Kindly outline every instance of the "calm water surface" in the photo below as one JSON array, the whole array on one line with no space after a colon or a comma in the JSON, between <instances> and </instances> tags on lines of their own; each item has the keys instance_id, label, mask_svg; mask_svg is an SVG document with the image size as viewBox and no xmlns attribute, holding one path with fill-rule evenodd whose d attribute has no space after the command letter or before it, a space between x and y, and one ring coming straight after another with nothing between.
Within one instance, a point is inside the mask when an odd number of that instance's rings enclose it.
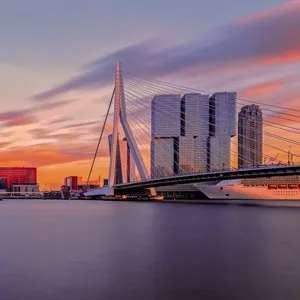
<instances>
[{"instance_id":1,"label":"calm water surface","mask_svg":"<svg viewBox=\"0 0 300 300\"><path fill-rule=\"evenodd\" d=\"M0 300L37 300L60 299L64 300L123 299L129 300L166 299L236 299L240 300L255 299L300 299L300 208L277 208L210 205L110 202L68 201L31 201L12 200L0 202Z\"/></svg>"}]
</instances>

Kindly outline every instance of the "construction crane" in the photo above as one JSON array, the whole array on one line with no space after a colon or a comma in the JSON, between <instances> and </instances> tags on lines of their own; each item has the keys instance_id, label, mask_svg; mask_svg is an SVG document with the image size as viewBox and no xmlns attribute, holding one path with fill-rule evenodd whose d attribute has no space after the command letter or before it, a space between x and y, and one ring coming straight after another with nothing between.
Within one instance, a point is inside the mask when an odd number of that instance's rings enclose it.
<instances>
[{"instance_id":1,"label":"construction crane","mask_svg":"<svg viewBox=\"0 0 300 300\"><path fill-rule=\"evenodd\" d=\"M277 153L275 157L269 157L271 158L265 157L264 162L266 164L275 164L273 163L279 160L277 159L279 155L279 153Z\"/></svg>"},{"instance_id":2,"label":"construction crane","mask_svg":"<svg viewBox=\"0 0 300 300\"><path fill-rule=\"evenodd\" d=\"M291 151L291 148L293 147L289 146L288 157L288 165L295 165L294 161L293 157L294 159L294 155Z\"/></svg>"}]
</instances>

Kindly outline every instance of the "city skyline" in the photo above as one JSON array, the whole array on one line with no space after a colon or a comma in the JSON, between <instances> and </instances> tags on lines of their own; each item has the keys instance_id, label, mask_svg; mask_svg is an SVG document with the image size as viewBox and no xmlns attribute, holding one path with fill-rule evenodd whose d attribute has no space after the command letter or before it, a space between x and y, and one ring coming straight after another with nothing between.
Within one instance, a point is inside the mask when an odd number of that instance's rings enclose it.
<instances>
[{"instance_id":1,"label":"city skyline","mask_svg":"<svg viewBox=\"0 0 300 300\"><path fill-rule=\"evenodd\" d=\"M65 26L63 14L57 16L57 23L44 18L46 10L50 17L53 8L31 3L32 11L38 12L37 16L43 17L43 23L37 17L22 25L14 20L18 17L18 11L9 3L0 5L2 18L7 24L4 34L3 47L0 51L2 67L0 73L2 79L0 85L1 97L4 101L0 115L2 130L0 145L2 153L0 160L1 166L36 166L41 187L50 183L54 186L59 186L64 177L75 174L86 178L111 92L108 78L114 79L114 65L116 58L120 58L124 64L124 69L137 74L168 78L172 81L213 91L228 90L237 90L238 97L282 105L288 108L298 108L299 92L297 84L299 77L300 48L296 38L299 32L299 22L296 18L300 10L299 1L256 1L238 6L232 13L224 16L211 8L217 4L200 1L192 4L194 9L180 6L180 15L190 15L192 11L199 12L204 5L209 10L202 15L216 14L220 18L188 19L181 23L181 28L168 26L163 14L168 6L168 1L163 1L156 25L146 18L140 29L135 31L130 39L118 40L118 36L106 34L102 28L98 42L87 28L90 23L86 21L76 37L72 36L74 21L81 17L94 22L92 10L96 11L96 2L81 12L79 2L73 3L73 8L68 19L70 27ZM102 149L92 179L106 172L101 166L109 160L109 147ZM277 26L270 36L274 44L259 48L266 36L263 30L267 26ZM169 37L170 46L156 40L146 41L143 32L149 32L149 37L156 36ZM251 38L252 48L247 47L247 42L240 33L246 31ZM152 56L158 57L157 67L153 61L151 67L146 66ZM225 44L223 54L217 51L221 43ZM105 3L103 12L109 11L110 6ZM19 3L19 11L25 10L24 4ZM61 44L60 52L52 46ZM68 36L68 43L60 43L64 38ZM57 8L59 2L54 0L53 5ZM138 27L132 20L130 27ZM283 23L284 18L289 18L290 22ZM226 4L217 2L220 8ZM10 14L10 20L5 16ZM64 30L54 30L58 27ZM48 93L37 94L44 91ZM78 77L72 78L77 73ZM177 35L179 29L181 34Z\"/></svg>"},{"instance_id":2,"label":"city skyline","mask_svg":"<svg viewBox=\"0 0 300 300\"><path fill-rule=\"evenodd\" d=\"M151 177L155 178L189 174L204 173L210 171L216 171L229 170L231 167L231 140L236 134L236 92L219 92L212 95L198 93L155 95L151 103Z\"/></svg>"}]
</instances>

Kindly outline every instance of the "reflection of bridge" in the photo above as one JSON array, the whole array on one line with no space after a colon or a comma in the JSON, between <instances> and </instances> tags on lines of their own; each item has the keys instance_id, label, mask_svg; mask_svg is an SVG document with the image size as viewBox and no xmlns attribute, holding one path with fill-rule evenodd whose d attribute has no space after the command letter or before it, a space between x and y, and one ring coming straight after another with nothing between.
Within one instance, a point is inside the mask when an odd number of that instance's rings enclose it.
<instances>
[{"instance_id":1,"label":"reflection of bridge","mask_svg":"<svg viewBox=\"0 0 300 300\"><path fill-rule=\"evenodd\" d=\"M108 186L87 192L86 196L107 195L113 195L115 191L126 194L127 191L150 189L151 193L155 194L155 187L201 182L266 177L300 175L300 165L291 165L291 157L300 157L286 148L292 144L299 146L298 140L289 138L300 134L300 130L298 127L300 115L291 113L284 108L273 105L261 104L268 113L264 113L264 127L262 131L262 119L255 120L256 130L260 126L263 137L252 134L246 136L239 130L238 135L239 143L235 142L239 149L238 154L229 148L234 142L228 145L221 140L222 144L229 152L231 158L236 154L236 160L242 160L248 164L248 168L234 168L233 163L221 161L224 156L224 151L220 154L211 150L206 153L211 156L206 166L202 167L202 172L196 171L192 168L191 158L184 164L178 163L179 151L179 143L177 138L173 139L171 144L166 142L166 137L155 137L160 142L162 157L160 161L164 164L164 159L169 159L171 151L174 158L172 169L168 173L155 177L151 169L151 178L145 162L145 154L140 151L150 148L153 135L153 125L152 116L146 103L158 94L168 95L175 92L180 95L194 90L153 80L148 81L141 79L129 79L125 90L119 61L117 66L114 93L110 104L99 141L99 147L104 130L112 101L114 100L113 132L111 142ZM119 149L119 133L122 128L131 155L140 177L140 181L128 182L121 184L116 184L117 157ZM209 133L218 131L222 127L226 126L227 119L219 124L210 115L206 117L200 110L199 119L197 114L193 122L201 122L209 128ZM249 157L253 158L264 147L276 151L275 155L264 153L265 160L273 161L275 165L262 165L258 167L253 167L253 160L248 162ZM156 109L167 119L173 118L172 104L166 108L157 106ZM187 112L185 106L178 122L185 125ZM214 171L208 166L212 160L217 161L220 170ZM278 159L279 151L284 154L280 156L289 156L287 164ZM152 151L147 156L149 160L148 166L152 164L155 156ZM241 157L240 151L248 153L248 157ZM231 127L231 137L235 136L235 128ZM241 99L240 105L249 104L241 102L250 102ZM216 112L212 112L211 105L208 111L215 116ZM189 151L191 143L187 146L185 151ZM198 143L199 150L204 144ZM266 132L265 127L272 128ZM232 106L233 114L236 108ZM243 145L240 140L246 140ZM195 143L196 137L191 141ZM175 174L170 175L175 169ZM238 118L244 118L240 114ZM281 147L277 145L279 140ZM251 140L248 144L246 139ZM198 159L194 157L194 162Z\"/></svg>"}]
</instances>

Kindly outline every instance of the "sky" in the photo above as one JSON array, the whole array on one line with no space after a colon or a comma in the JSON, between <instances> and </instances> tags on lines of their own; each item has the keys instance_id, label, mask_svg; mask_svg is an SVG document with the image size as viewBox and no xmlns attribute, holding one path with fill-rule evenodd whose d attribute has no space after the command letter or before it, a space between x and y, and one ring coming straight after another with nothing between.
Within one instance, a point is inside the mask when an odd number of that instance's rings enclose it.
<instances>
[{"instance_id":1,"label":"sky","mask_svg":"<svg viewBox=\"0 0 300 300\"><path fill-rule=\"evenodd\" d=\"M0 165L5 166L37 166L40 188L59 187L63 182L63 178L72 175L87 177L101 127L113 86L116 59L121 60L123 69L137 76L149 76L211 91L226 90L236 90L240 97L255 101L261 101L290 108L300 109L300 1L260 0L188 0L184 1L164 0L141 1L135 0L63 0L26 0L0 0L0 35L1 39L0 56L0 120L2 128L0 135ZM93 179L107 177L105 167L108 161L108 151L102 147L93 174Z\"/></svg>"}]
</instances>

